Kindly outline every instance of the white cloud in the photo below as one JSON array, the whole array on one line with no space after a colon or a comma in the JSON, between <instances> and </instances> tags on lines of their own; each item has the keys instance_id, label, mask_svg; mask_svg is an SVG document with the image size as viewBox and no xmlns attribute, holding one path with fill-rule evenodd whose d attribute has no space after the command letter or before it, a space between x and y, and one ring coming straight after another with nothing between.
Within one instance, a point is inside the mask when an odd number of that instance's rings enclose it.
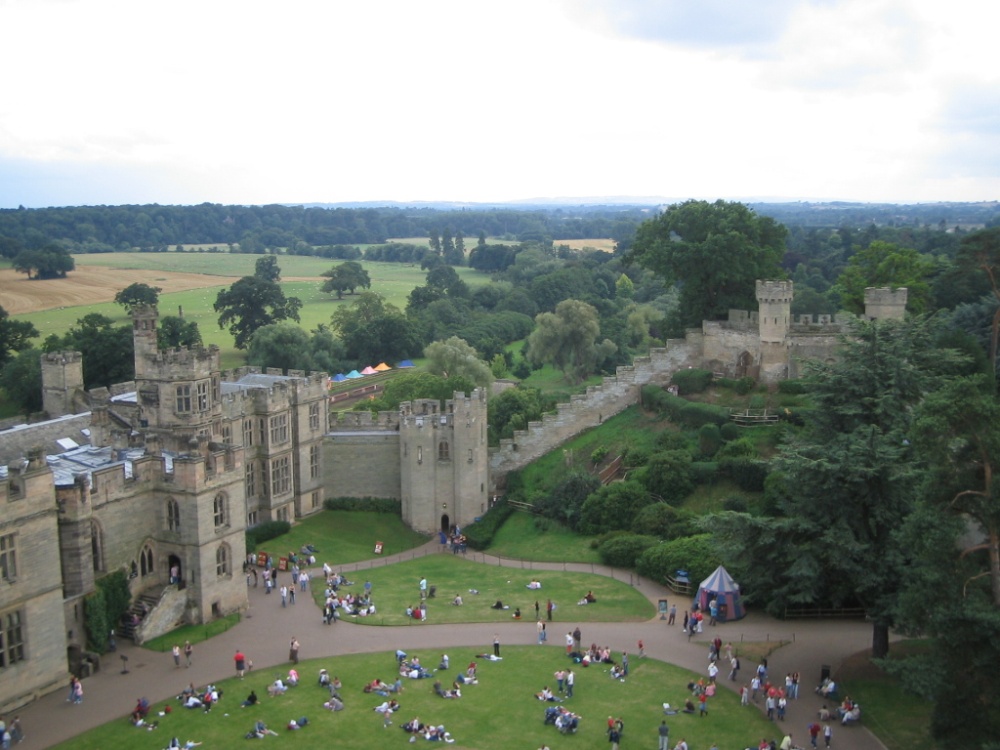
<instances>
[{"instance_id":1,"label":"white cloud","mask_svg":"<svg viewBox=\"0 0 1000 750\"><path fill-rule=\"evenodd\" d=\"M0 205L123 202L253 202L391 199L503 200L545 195L781 196L881 200L983 199L997 196L995 104L1000 91L987 8L970 0L945 4L915 0L774 0L756 3L672 0L514 0L494 5L456 0L388 0L375 4L309 0L280 4L251 0L88 0L0 2L0 65L9 72L0 87Z\"/></svg>"}]
</instances>

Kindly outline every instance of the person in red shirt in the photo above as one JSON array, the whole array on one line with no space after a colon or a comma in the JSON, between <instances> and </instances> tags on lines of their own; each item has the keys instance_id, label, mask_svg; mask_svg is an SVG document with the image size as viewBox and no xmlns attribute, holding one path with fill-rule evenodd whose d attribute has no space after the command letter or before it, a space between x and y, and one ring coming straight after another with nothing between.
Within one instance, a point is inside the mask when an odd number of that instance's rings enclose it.
<instances>
[{"instance_id":1,"label":"person in red shirt","mask_svg":"<svg viewBox=\"0 0 1000 750\"><path fill-rule=\"evenodd\" d=\"M237 650L233 658L235 663L236 672L240 679L244 678L244 674L246 667L246 656L239 650Z\"/></svg>"}]
</instances>

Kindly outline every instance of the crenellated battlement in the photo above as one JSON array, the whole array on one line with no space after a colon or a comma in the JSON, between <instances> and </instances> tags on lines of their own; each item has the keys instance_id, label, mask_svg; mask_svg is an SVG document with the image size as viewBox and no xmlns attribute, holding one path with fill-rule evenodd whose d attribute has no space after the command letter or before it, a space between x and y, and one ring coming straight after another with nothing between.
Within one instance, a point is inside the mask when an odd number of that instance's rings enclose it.
<instances>
[{"instance_id":1,"label":"crenellated battlement","mask_svg":"<svg viewBox=\"0 0 1000 750\"><path fill-rule=\"evenodd\" d=\"M331 421L329 427L330 432L345 432L363 430L371 430L398 431L400 424L400 412L379 411L376 415L367 410L363 411L353 411L341 412L331 416Z\"/></svg>"},{"instance_id":2,"label":"crenellated battlement","mask_svg":"<svg viewBox=\"0 0 1000 750\"><path fill-rule=\"evenodd\" d=\"M878 288L870 287L864 290L865 317L870 320L900 320L904 318L908 295L908 288L902 287L893 289L885 287Z\"/></svg>"},{"instance_id":3,"label":"crenellated battlement","mask_svg":"<svg viewBox=\"0 0 1000 750\"><path fill-rule=\"evenodd\" d=\"M794 298L793 282L789 280L756 280L756 299L763 304L790 304Z\"/></svg>"}]
</instances>

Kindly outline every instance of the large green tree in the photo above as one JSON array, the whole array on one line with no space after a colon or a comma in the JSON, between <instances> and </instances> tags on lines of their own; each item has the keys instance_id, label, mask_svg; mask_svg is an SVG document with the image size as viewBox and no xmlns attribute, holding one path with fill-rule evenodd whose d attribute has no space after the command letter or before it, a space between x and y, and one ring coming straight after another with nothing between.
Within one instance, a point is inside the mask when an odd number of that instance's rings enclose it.
<instances>
[{"instance_id":1,"label":"large green tree","mask_svg":"<svg viewBox=\"0 0 1000 750\"><path fill-rule=\"evenodd\" d=\"M456 376L467 378L479 386L487 386L493 379L489 364L479 358L477 351L461 338L454 336L445 340L432 342L424 350L424 355L428 360L427 368L430 372L446 378Z\"/></svg>"},{"instance_id":2,"label":"large green tree","mask_svg":"<svg viewBox=\"0 0 1000 750\"><path fill-rule=\"evenodd\" d=\"M922 257L916 250L881 241L876 241L851 256L847 266L838 279L835 289L839 294L843 308L856 314L861 314L865 311L864 295L867 287L906 287L908 291L906 308L909 312L918 314L926 311L931 297L930 277L934 269L933 262Z\"/></svg>"},{"instance_id":3,"label":"large green tree","mask_svg":"<svg viewBox=\"0 0 1000 750\"><path fill-rule=\"evenodd\" d=\"M350 306L340 307L331 315L331 327L343 343L348 357L359 363L376 364L382 361L395 361L415 355L421 351L421 342L415 326L396 306L386 303L382 296L374 292L362 292Z\"/></svg>"},{"instance_id":4,"label":"large green tree","mask_svg":"<svg viewBox=\"0 0 1000 750\"><path fill-rule=\"evenodd\" d=\"M956 262L961 269L981 271L989 281L990 289L998 304L992 320L989 359L996 375L998 348L1000 340L1000 227L994 227L970 234L963 238Z\"/></svg>"},{"instance_id":5,"label":"large green tree","mask_svg":"<svg viewBox=\"0 0 1000 750\"><path fill-rule=\"evenodd\" d=\"M82 352L84 387L90 389L134 380L134 344L131 326L116 326L113 320L98 313L90 313L77 321L63 337L49 336L43 344L46 351L74 350Z\"/></svg>"},{"instance_id":6,"label":"large green tree","mask_svg":"<svg viewBox=\"0 0 1000 750\"><path fill-rule=\"evenodd\" d=\"M29 278L44 279L64 278L68 272L75 268L75 259L65 250L54 243L49 243L39 248L23 250L13 260L14 269L19 272L27 274Z\"/></svg>"},{"instance_id":7,"label":"large green tree","mask_svg":"<svg viewBox=\"0 0 1000 750\"><path fill-rule=\"evenodd\" d=\"M256 276L248 276L240 279L230 287L218 293L214 308L220 314L219 321L220 329L229 325L229 331L234 336L236 348L246 349L254 332L263 326L284 320L300 321L299 310L303 303L296 297L286 298L281 288L276 282L265 280Z\"/></svg>"},{"instance_id":8,"label":"large green tree","mask_svg":"<svg viewBox=\"0 0 1000 750\"><path fill-rule=\"evenodd\" d=\"M730 309L755 309L755 280L782 277L780 264L785 248L786 228L770 218L758 216L743 203L688 201L670 207L659 216L640 225L626 259L656 272L671 284L679 284L681 292L679 310L684 325L698 325L703 320L724 318Z\"/></svg>"},{"instance_id":9,"label":"large green tree","mask_svg":"<svg viewBox=\"0 0 1000 750\"><path fill-rule=\"evenodd\" d=\"M23 413L27 414L40 411L42 407L42 386L40 358L43 352L33 347L21 351L0 370L0 386L9 402L17 405Z\"/></svg>"},{"instance_id":10,"label":"large green tree","mask_svg":"<svg viewBox=\"0 0 1000 750\"><path fill-rule=\"evenodd\" d=\"M202 344L202 338L199 327L196 321L187 320L177 316L165 316L160 318L157 331L158 347L163 350L180 347L192 348Z\"/></svg>"},{"instance_id":11,"label":"large green tree","mask_svg":"<svg viewBox=\"0 0 1000 750\"><path fill-rule=\"evenodd\" d=\"M923 463L910 446L913 410L955 365L955 358L936 346L936 333L928 320L919 318L907 321L858 321L843 342L837 362L811 364L807 370L813 408L801 433L789 440L773 463L778 478L768 484L775 515L721 514L710 521L751 589L773 613L781 613L787 606L861 606L873 624L873 656L886 656L889 647L888 632L894 622L896 601L912 561L909 549L895 535L912 510L922 480Z\"/></svg>"},{"instance_id":12,"label":"large green tree","mask_svg":"<svg viewBox=\"0 0 1000 750\"><path fill-rule=\"evenodd\" d=\"M346 261L320 274L327 279L321 288L322 292L327 293L336 292L338 299L342 299L345 290L353 295L357 288L371 289L371 280L367 271L357 261Z\"/></svg>"},{"instance_id":13,"label":"large green tree","mask_svg":"<svg viewBox=\"0 0 1000 750\"><path fill-rule=\"evenodd\" d=\"M30 344L30 340L38 336L38 330L29 321L17 321L10 319L8 312L0 305L0 369L17 353L28 348Z\"/></svg>"},{"instance_id":14,"label":"large green tree","mask_svg":"<svg viewBox=\"0 0 1000 750\"><path fill-rule=\"evenodd\" d=\"M157 305L161 288L148 285L140 282L136 282L119 291L115 296L114 301L130 312L136 305Z\"/></svg>"},{"instance_id":15,"label":"large green tree","mask_svg":"<svg viewBox=\"0 0 1000 750\"><path fill-rule=\"evenodd\" d=\"M562 371L567 381L571 383L579 382L593 372L598 361L613 354L617 347L607 339L599 342L600 324L596 308L579 300L564 300L557 305L554 313L542 313L537 316L535 329L528 338L527 358L534 364L549 363Z\"/></svg>"}]
</instances>

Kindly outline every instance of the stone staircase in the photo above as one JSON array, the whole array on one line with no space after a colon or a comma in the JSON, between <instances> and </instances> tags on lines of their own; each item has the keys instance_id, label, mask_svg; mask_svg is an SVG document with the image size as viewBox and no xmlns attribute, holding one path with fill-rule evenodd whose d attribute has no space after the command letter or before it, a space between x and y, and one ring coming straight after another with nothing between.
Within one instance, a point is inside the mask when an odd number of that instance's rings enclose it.
<instances>
[{"instance_id":1,"label":"stone staircase","mask_svg":"<svg viewBox=\"0 0 1000 750\"><path fill-rule=\"evenodd\" d=\"M163 593L167 586L161 585L145 590L134 599L121 624L118 631L121 637L136 641L136 629L141 627L143 622L159 604ZM137 617L139 621L138 625L133 625L133 617Z\"/></svg>"}]
</instances>

